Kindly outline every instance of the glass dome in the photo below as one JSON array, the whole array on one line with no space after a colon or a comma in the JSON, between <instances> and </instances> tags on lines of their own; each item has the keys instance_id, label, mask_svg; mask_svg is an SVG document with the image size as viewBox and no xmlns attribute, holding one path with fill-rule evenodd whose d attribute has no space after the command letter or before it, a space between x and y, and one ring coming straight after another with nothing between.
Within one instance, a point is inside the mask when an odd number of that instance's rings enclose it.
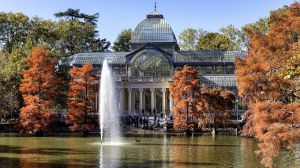
<instances>
[{"instance_id":1,"label":"glass dome","mask_svg":"<svg viewBox=\"0 0 300 168\"><path fill-rule=\"evenodd\" d=\"M166 21L163 16L163 15L156 13L158 12L154 12L148 15L147 14L147 18L138 24L133 33L131 42L134 43L140 43L159 42L177 42L175 35L171 27Z\"/></svg>"},{"instance_id":2,"label":"glass dome","mask_svg":"<svg viewBox=\"0 0 300 168\"><path fill-rule=\"evenodd\" d=\"M162 77L169 76L170 74L171 67L169 62L167 58L161 53L155 50L151 49L147 49L139 52L131 59L129 66L129 76L136 77Z\"/></svg>"}]
</instances>

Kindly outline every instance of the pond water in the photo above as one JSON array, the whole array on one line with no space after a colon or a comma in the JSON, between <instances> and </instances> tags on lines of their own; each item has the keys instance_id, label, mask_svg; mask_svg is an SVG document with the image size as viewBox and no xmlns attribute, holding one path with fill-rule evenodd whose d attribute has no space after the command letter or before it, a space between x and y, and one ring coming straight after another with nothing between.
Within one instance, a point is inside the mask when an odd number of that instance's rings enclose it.
<instances>
[{"instance_id":1,"label":"pond water","mask_svg":"<svg viewBox=\"0 0 300 168\"><path fill-rule=\"evenodd\" d=\"M169 137L165 136L153 138L144 138L124 137L125 144L120 144L112 145L108 144L100 145L98 137L90 137L86 138L82 137L20 137L4 135L0 136L0 167L41 168L51 168L55 167L60 168L95 167L99 168L130 167L136 168L145 167L153 167L157 168L162 167L182 167L186 168L193 167L211 167L209 168L222 167L258 168L261 167L259 160L253 152L257 149L255 140L250 138L237 137L233 136L217 136L214 138L210 136L182 137ZM300 167L300 163L295 161L292 163L285 163L282 161L281 167Z\"/></svg>"}]
</instances>

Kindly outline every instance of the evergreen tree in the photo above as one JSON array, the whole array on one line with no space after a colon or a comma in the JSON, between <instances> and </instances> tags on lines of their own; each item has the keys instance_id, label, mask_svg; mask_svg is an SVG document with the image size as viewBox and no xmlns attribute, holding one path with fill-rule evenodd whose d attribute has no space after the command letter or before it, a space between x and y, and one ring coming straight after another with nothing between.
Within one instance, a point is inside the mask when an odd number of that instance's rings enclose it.
<instances>
[{"instance_id":1,"label":"evergreen tree","mask_svg":"<svg viewBox=\"0 0 300 168\"><path fill-rule=\"evenodd\" d=\"M88 22L92 24L94 26L96 26L98 21L99 15L99 13L96 13L92 15L88 15L88 14L81 13L79 9L74 9L70 8L63 12L58 12L53 15L58 18L64 18L66 20L73 20L71 21L77 20L82 22L83 23Z\"/></svg>"},{"instance_id":2,"label":"evergreen tree","mask_svg":"<svg viewBox=\"0 0 300 168\"><path fill-rule=\"evenodd\" d=\"M232 41L229 38L222 34L218 33L208 33L203 36L199 38L197 49L198 50L232 50L234 49L234 45Z\"/></svg>"},{"instance_id":3,"label":"evergreen tree","mask_svg":"<svg viewBox=\"0 0 300 168\"><path fill-rule=\"evenodd\" d=\"M81 13L79 9L71 9L71 8L66 11L56 13L55 16L59 18L63 18L64 20L59 21L57 31L58 29L61 45L61 53L66 52L67 55L76 53L81 52L107 51L110 46L110 42L106 41L106 39L100 39L98 34L97 27L97 23L99 15L98 13L91 15Z\"/></svg>"}]
</instances>

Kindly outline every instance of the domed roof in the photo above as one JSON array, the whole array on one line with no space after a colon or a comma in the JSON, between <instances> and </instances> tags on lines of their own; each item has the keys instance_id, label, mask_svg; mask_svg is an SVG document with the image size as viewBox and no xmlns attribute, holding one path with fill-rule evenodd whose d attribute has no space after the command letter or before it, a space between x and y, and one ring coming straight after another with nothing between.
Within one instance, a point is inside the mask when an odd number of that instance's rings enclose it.
<instances>
[{"instance_id":1,"label":"domed roof","mask_svg":"<svg viewBox=\"0 0 300 168\"><path fill-rule=\"evenodd\" d=\"M177 41L173 31L171 27L166 21L163 16L155 11L147 15L147 18L138 24L133 33L131 42L134 43L141 43L160 42L173 42L177 43Z\"/></svg>"}]
</instances>

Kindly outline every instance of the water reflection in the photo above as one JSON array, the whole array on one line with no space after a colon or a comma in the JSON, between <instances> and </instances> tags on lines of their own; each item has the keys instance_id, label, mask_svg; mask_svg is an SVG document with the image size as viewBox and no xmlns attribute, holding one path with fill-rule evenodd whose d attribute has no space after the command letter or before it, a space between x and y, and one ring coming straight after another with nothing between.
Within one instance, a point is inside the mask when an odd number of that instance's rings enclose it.
<instances>
[{"instance_id":1,"label":"water reflection","mask_svg":"<svg viewBox=\"0 0 300 168\"><path fill-rule=\"evenodd\" d=\"M170 154L169 151L170 153L170 148L168 148L168 142L167 135L164 135L162 141L163 142L162 146L161 159L163 162L163 163L161 167L168 167L168 163L167 165L166 162L170 162L169 158Z\"/></svg>"},{"instance_id":2,"label":"water reflection","mask_svg":"<svg viewBox=\"0 0 300 168\"><path fill-rule=\"evenodd\" d=\"M161 167L165 168L170 167L192 167L253 167L257 168L262 167L259 163L259 159L255 156L254 152L257 148L255 139L225 136L217 136L213 139L211 136L189 137L171 137L163 136L159 138L139 138L140 142L116 146L112 145L107 145L99 146L99 137L91 138L60 138L46 137L42 138L30 137L0 137L0 167L41 168L55 167L62 168L73 168L78 167L97 168L134 167L132 168L149 167ZM299 167L299 161L294 161L289 163L290 167ZM123 138L128 142L135 142L135 138ZM293 155L299 157L299 151ZM282 162L282 166L287 165Z\"/></svg>"},{"instance_id":3,"label":"water reflection","mask_svg":"<svg viewBox=\"0 0 300 168\"><path fill-rule=\"evenodd\" d=\"M100 145L99 158L99 167L102 168L103 168L103 147L104 146Z\"/></svg>"}]
</instances>

